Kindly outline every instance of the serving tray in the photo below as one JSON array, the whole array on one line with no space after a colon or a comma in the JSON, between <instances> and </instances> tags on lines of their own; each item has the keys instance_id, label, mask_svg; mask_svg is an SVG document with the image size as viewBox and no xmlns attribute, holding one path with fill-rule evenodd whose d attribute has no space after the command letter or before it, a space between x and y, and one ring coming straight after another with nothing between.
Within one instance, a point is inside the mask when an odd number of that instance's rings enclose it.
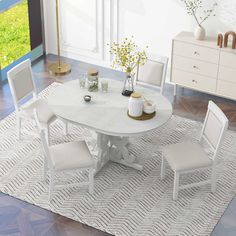
<instances>
[{"instance_id":1,"label":"serving tray","mask_svg":"<svg viewBox=\"0 0 236 236\"><path fill-rule=\"evenodd\" d=\"M143 121L153 119L151 118L155 117L156 113L156 111L150 114L148 114L144 112L143 113L142 115L138 117L134 117L128 114L130 113L127 111L127 114L131 119Z\"/></svg>"}]
</instances>

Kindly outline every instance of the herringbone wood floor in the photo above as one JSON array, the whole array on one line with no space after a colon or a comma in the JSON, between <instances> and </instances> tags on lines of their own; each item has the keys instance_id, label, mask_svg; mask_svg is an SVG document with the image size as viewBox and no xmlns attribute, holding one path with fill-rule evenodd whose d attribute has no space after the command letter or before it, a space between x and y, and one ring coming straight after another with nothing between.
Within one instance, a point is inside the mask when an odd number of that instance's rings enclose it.
<instances>
[{"instance_id":1,"label":"herringbone wood floor","mask_svg":"<svg viewBox=\"0 0 236 236\"><path fill-rule=\"evenodd\" d=\"M72 236L76 235L87 236L92 236L109 235L102 232L74 221L45 210L41 208L13 198L4 194L0 194L0 235L19 236ZM215 101L227 115L230 121L230 128L236 131L236 102L181 88L178 89L178 95L173 98L173 87L170 85L166 85L165 94L172 103L174 110L174 114L196 120L203 121L207 107L208 101L211 100ZM72 79L76 79L79 73L84 73L91 65L71 60L68 60L72 66L72 73L63 77L55 77L48 74L46 68L48 63L54 59L53 55L46 58L42 58L33 66L33 70L38 91L42 90L50 84L56 81L62 83ZM11 94L10 93L8 84L4 84L0 86L0 119L4 118L14 110ZM122 74L105 68L99 68L101 77L107 77L116 78L122 76ZM230 210L236 211L235 207L228 206ZM219 225L225 225L221 221ZM226 230L222 229L226 236Z\"/></svg>"}]
</instances>

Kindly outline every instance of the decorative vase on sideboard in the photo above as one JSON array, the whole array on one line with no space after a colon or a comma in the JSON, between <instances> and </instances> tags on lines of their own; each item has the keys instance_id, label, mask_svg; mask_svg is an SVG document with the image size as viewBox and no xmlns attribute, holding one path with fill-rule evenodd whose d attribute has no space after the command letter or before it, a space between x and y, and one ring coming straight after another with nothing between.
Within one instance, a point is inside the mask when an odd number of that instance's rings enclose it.
<instances>
[{"instance_id":1,"label":"decorative vase on sideboard","mask_svg":"<svg viewBox=\"0 0 236 236\"><path fill-rule=\"evenodd\" d=\"M200 26L197 26L196 30L195 28L194 36L196 40L204 40L206 35L206 31L205 31L204 27Z\"/></svg>"}]
</instances>

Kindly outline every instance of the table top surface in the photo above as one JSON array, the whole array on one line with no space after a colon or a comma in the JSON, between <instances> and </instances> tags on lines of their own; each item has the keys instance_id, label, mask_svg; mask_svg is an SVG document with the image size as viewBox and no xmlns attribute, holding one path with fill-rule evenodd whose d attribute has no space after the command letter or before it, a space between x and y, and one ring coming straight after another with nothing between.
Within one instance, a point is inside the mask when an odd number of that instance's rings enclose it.
<instances>
[{"instance_id":1,"label":"table top surface","mask_svg":"<svg viewBox=\"0 0 236 236\"><path fill-rule=\"evenodd\" d=\"M58 87L54 93L48 98L49 105L57 116L70 122L76 124L92 129L100 133L115 136L126 136L126 137L145 134L165 124L170 118L172 114L172 105L168 100L157 91L140 86L135 86L135 91L137 91L144 95L146 99L154 101L156 104L157 109L155 118L145 121L139 121L129 118L127 114L129 98L121 95L121 91L123 86L123 82L110 79L106 79L108 82L108 92L106 93L100 91L96 92L88 92L86 88L80 88L78 79L66 83ZM83 96L88 94L92 97L92 101L88 103L83 100ZM105 80L100 78L100 81Z\"/></svg>"}]
</instances>

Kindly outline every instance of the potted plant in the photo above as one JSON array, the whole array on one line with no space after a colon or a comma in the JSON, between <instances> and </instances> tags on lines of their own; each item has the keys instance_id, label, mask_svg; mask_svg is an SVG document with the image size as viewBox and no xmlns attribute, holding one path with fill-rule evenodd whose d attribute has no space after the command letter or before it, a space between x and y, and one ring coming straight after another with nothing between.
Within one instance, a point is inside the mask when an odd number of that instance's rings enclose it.
<instances>
[{"instance_id":1,"label":"potted plant","mask_svg":"<svg viewBox=\"0 0 236 236\"><path fill-rule=\"evenodd\" d=\"M203 10L201 15L200 16L198 15L199 9L203 8L202 4L202 0L180 0L184 3L188 14L193 16L197 24L197 27L194 33L195 39L200 40L204 40L206 34L205 30L202 25L211 15L215 16L214 12L217 5L217 3L215 2L210 9L204 10Z\"/></svg>"},{"instance_id":2,"label":"potted plant","mask_svg":"<svg viewBox=\"0 0 236 236\"><path fill-rule=\"evenodd\" d=\"M110 52L113 56L112 68L116 68L119 67L122 71L126 73L126 76L123 89L122 91L122 95L126 96L130 96L134 91L133 79L137 68L137 66L142 66L146 63L147 57L145 50L139 50L138 47L133 40L133 36L131 39L126 38L120 43L115 43L115 42L111 45Z\"/></svg>"}]
</instances>

